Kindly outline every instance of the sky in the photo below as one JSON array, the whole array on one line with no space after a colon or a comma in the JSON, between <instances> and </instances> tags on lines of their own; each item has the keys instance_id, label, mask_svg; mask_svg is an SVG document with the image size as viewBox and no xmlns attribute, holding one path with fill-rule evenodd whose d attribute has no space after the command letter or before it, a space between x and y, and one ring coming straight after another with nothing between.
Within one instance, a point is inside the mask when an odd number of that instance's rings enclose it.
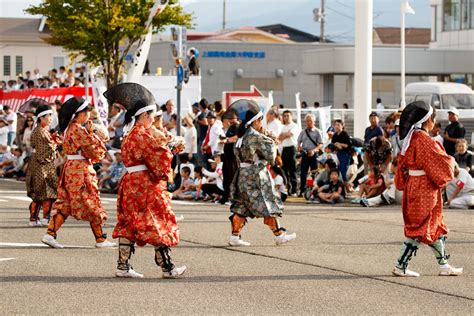
<instances>
[{"instance_id":1,"label":"sky","mask_svg":"<svg viewBox=\"0 0 474 316\"><path fill-rule=\"evenodd\" d=\"M320 31L320 24L313 19L313 9L320 6L320 0L227 0L226 21L227 28L236 28L244 26L260 26L281 23L312 34L319 35ZM354 36L355 6L356 0L325 0L326 22L325 29L327 38L336 42L352 42ZM195 31L216 31L222 28L223 0L180 0L186 11L194 14ZM381 26L400 27L400 0L373 0L374 6L374 27ZM429 28L431 24L431 15L430 0L409 0L416 14L406 16L406 27L424 27ZM29 17L22 10L33 4L39 4L41 0L0 0L0 17Z\"/></svg>"}]
</instances>

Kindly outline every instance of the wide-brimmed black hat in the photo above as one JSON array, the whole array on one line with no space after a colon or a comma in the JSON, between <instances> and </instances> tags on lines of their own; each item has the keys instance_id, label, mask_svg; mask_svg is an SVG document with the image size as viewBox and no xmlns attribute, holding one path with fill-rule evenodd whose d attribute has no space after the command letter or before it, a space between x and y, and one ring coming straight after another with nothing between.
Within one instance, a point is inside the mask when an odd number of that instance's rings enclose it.
<instances>
[{"instance_id":1,"label":"wide-brimmed black hat","mask_svg":"<svg viewBox=\"0 0 474 316\"><path fill-rule=\"evenodd\" d=\"M28 112L32 112L35 113L37 108L42 105L49 105L49 103L45 100L38 98L33 98L29 100L22 104L18 110L18 112L24 113Z\"/></svg>"},{"instance_id":2,"label":"wide-brimmed black hat","mask_svg":"<svg viewBox=\"0 0 474 316\"><path fill-rule=\"evenodd\" d=\"M429 104L428 104L423 101L414 101L406 106L403 111L401 115L399 124L400 134L400 139L402 140L407 136L410 131L411 127L421 120L429 113L431 108Z\"/></svg>"},{"instance_id":3,"label":"wide-brimmed black hat","mask_svg":"<svg viewBox=\"0 0 474 316\"><path fill-rule=\"evenodd\" d=\"M119 103L132 114L137 111L141 108L149 105L156 104L155 99L153 95L148 89L141 85L136 83L122 83L113 87L108 90L103 94L110 102Z\"/></svg>"},{"instance_id":4,"label":"wide-brimmed black hat","mask_svg":"<svg viewBox=\"0 0 474 316\"><path fill-rule=\"evenodd\" d=\"M92 108L86 100L80 97L72 97L63 104L59 112L59 127L61 132L65 131L69 124L75 114L84 110L92 110ZM83 110L79 109L84 106L86 106Z\"/></svg>"},{"instance_id":5,"label":"wide-brimmed black hat","mask_svg":"<svg viewBox=\"0 0 474 316\"><path fill-rule=\"evenodd\" d=\"M225 113L224 112L224 117L229 116L236 116L245 124L261 112L260 108L256 102L252 100L246 99L241 99L232 103Z\"/></svg>"}]
</instances>

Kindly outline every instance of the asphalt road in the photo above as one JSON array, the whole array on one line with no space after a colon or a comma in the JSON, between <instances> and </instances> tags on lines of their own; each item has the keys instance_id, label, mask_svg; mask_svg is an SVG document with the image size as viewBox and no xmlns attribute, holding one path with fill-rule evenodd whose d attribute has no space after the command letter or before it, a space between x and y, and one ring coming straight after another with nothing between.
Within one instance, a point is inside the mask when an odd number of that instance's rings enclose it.
<instances>
[{"instance_id":1,"label":"asphalt road","mask_svg":"<svg viewBox=\"0 0 474 316\"><path fill-rule=\"evenodd\" d=\"M186 217L181 223L182 243L170 253L177 264L186 264L189 269L183 279L165 280L160 278L160 272L153 259L153 247L138 248L131 261L135 270L144 274L144 279L119 279L114 277L117 257L117 249L95 249L93 236L87 223L69 219L59 232L58 240L68 247L61 250L47 248L39 242L46 228L28 228L28 202L23 183L0 179L0 272L1 314L212 314L458 314L474 314L474 212L446 210L445 215L450 231L447 247L451 255L451 264L465 267L465 275L457 277L437 277L437 265L431 250L426 246L419 250L410 267L423 275L419 278L399 278L391 276L390 271L398 254L403 235L401 210L397 207L376 208L317 206L300 203L288 203L282 222L283 226L299 235L293 243L281 246L274 246L271 233L261 220L250 220L243 232L243 238L253 244L249 248L229 248L226 244L230 229L228 208L206 203L174 203L175 212ZM105 229L110 234L116 221L114 195L103 195L103 200L110 217Z\"/></svg>"}]
</instances>

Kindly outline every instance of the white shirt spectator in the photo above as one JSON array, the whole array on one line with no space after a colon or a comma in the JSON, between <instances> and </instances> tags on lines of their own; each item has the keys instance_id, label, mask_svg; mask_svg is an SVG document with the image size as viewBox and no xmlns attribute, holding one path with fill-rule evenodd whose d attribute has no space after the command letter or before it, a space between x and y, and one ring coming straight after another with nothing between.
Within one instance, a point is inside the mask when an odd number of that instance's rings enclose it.
<instances>
[{"instance_id":1,"label":"white shirt spectator","mask_svg":"<svg viewBox=\"0 0 474 316\"><path fill-rule=\"evenodd\" d=\"M214 124L212 126L210 130L209 139L209 146L211 149L213 154L219 152L223 152L223 145L225 144L220 144L219 141L219 136L224 136L225 138L225 133L223 127L222 121L218 120L216 120Z\"/></svg>"},{"instance_id":2,"label":"white shirt spectator","mask_svg":"<svg viewBox=\"0 0 474 316\"><path fill-rule=\"evenodd\" d=\"M163 114L163 119L162 117L163 122L163 126L165 126L171 121L171 117L173 113L169 113L166 111L164 111Z\"/></svg>"},{"instance_id":3,"label":"white shirt spectator","mask_svg":"<svg viewBox=\"0 0 474 316\"><path fill-rule=\"evenodd\" d=\"M6 146L7 145L8 135L8 126L3 126L5 127L0 127L0 145L2 145Z\"/></svg>"},{"instance_id":4,"label":"white shirt spectator","mask_svg":"<svg viewBox=\"0 0 474 316\"><path fill-rule=\"evenodd\" d=\"M271 122L264 125L266 125L265 127L273 136L278 137L280 134L281 133L283 124L277 119L275 119Z\"/></svg>"},{"instance_id":5,"label":"white shirt spectator","mask_svg":"<svg viewBox=\"0 0 474 316\"><path fill-rule=\"evenodd\" d=\"M385 108L383 104L384 103L379 102L381 103L377 103L376 105L376 109L379 110L384 110Z\"/></svg>"},{"instance_id":6,"label":"white shirt spectator","mask_svg":"<svg viewBox=\"0 0 474 316\"><path fill-rule=\"evenodd\" d=\"M279 132L284 133L291 132L292 136L283 140L281 144L283 148L284 147L288 147L292 146L296 147L297 145L297 139L300 132L299 128L297 124L293 122L290 122L292 123L286 125L282 125L281 131Z\"/></svg>"},{"instance_id":7,"label":"white shirt spectator","mask_svg":"<svg viewBox=\"0 0 474 316\"><path fill-rule=\"evenodd\" d=\"M185 127L184 130L184 138L185 144L184 153L193 154L197 153L197 133L196 129L193 125L192 127Z\"/></svg>"},{"instance_id":8,"label":"white shirt spectator","mask_svg":"<svg viewBox=\"0 0 474 316\"><path fill-rule=\"evenodd\" d=\"M6 115L5 117L7 121L14 121L8 125L8 131L11 132L16 132L17 126L17 115L16 113L12 111L12 112Z\"/></svg>"},{"instance_id":9,"label":"white shirt spectator","mask_svg":"<svg viewBox=\"0 0 474 316\"><path fill-rule=\"evenodd\" d=\"M223 174L222 169L223 163L221 162L219 163L218 163L215 171L213 172L211 172L203 168L202 171L204 176L205 176L211 179L215 179L217 187L221 190L224 191L223 182Z\"/></svg>"},{"instance_id":10,"label":"white shirt spectator","mask_svg":"<svg viewBox=\"0 0 474 316\"><path fill-rule=\"evenodd\" d=\"M286 186L285 186L283 177L281 175L277 175L273 180L275 185L275 188L278 188L278 190L280 193L287 194L287 191Z\"/></svg>"},{"instance_id":11,"label":"white shirt spectator","mask_svg":"<svg viewBox=\"0 0 474 316\"><path fill-rule=\"evenodd\" d=\"M437 141L442 145L443 145L444 140L443 136L439 135L435 136L432 138Z\"/></svg>"},{"instance_id":12,"label":"white shirt spectator","mask_svg":"<svg viewBox=\"0 0 474 316\"><path fill-rule=\"evenodd\" d=\"M463 208L467 208L474 205L474 180L466 169L459 168L459 172L458 176L452 179L447 185L446 190L447 198L451 199L453 194L457 188L460 188L461 190L455 198L451 202L449 206L451 208L457 208L461 209Z\"/></svg>"}]
</instances>

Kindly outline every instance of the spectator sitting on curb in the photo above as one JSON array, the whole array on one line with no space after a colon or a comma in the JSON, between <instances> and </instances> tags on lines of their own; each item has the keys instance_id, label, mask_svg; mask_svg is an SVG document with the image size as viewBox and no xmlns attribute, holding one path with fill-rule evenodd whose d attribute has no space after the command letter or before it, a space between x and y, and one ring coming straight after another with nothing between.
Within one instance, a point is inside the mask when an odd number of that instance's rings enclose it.
<instances>
[{"instance_id":1,"label":"spectator sitting on curb","mask_svg":"<svg viewBox=\"0 0 474 316\"><path fill-rule=\"evenodd\" d=\"M446 186L446 194L448 199L446 203L449 208L464 209L470 208L470 209L474 208L474 180L465 169L460 168L457 164L455 164L454 177Z\"/></svg>"},{"instance_id":2,"label":"spectator sitting on curb","mask_svg":"<svg viewBox=\"0 0 474 316\"><path fill-rule=\"evenodd\" d=\"M286 187L286 181L285 177L281 168L276 165L273 165L270 169L270 171L274 184L276 190L279 194L282 201L283 202L285 202L288 196L288 193Z\"/></svg>"},{"instance_id":3,"label":"spectator sitting on curb","mask_svg":"<svg viewBox=\"0 0 474 316\"><path fill-rule=\"evenodd\" d=\"M469 151L468 152L468 147L467 142L465 139L461 139L456 142L456 153L454 156L455 160L458 164L459 168L464 169L472 176L474 176L474 172L473 167L474 162L473 153Z\"/></svg>"},{"instance_id":4,"label":"spectator sitting on curb","mask_svg":"<svg viewBox=\"0 0 474 316\"><path fill-rule=\"evenodd\" d=\"M345 189L344 184L339 178L339 172L336 168L329 171L329 181L325 185L318 189L318 196L319 200L323 203L331 203L329 204L343 203L345 199Z\"/></svg>"},{"instance_id":5,"label":"spectator sitting on curb","mask_svg":"<svg viewBox=\"0 0 474 316\"><path fill-rule=\"evenodd\" d=\"M352 200L352 204L359 204L363 198L371 198L380 195L385 189L385 183L384 178L377 167L374 167L369 173L366 179L367 180L360 183L359 193L359 197Z\"/></svg>"},{"instance_id":6,"label":"spectator sitting on curb","mask_svg":"<svg viewBox=\"0 0 474 316\"><path fill-rule=\"evenodd\" d=\"M382 205L389 205L394 203L401 204L403 192L396 189L394 182L395 173L396 171L397 161L395 158L390 167L390 171L388 175L384 176L385 185L386 189L380 195L370 198L363 198L360 200L360 204L365 207L370 207Z\"/></svg>"}]
</instances>

